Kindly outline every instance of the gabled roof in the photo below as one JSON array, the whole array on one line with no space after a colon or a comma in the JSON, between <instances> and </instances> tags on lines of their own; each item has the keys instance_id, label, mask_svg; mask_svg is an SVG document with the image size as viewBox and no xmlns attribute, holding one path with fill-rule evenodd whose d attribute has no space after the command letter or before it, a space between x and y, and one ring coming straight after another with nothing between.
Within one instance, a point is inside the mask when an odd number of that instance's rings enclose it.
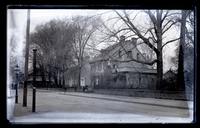
<instances>
[{"instance_id":1,"label":"gabled roof","mask_svg":"<svg viewBox=\"0 0 200 128\"><path fill-rule=\"evenodd\" d=\"M99 61L97 62L101 61L104 61L109 59L109 56L107 56L109 52L119 46L120 48L120 42L118 42L114 44L110 46L109 46L106 48L101 50L101 53L97 56L93 58L90 62L91 63ZM142 58L142 59L146 60L146 59L143 55L138 49L139 48L135 47L134 48L139 54ZM124 46L131 43L131 40L127 40L123 43L124 45Z\"/></svg>"}]
</instances>

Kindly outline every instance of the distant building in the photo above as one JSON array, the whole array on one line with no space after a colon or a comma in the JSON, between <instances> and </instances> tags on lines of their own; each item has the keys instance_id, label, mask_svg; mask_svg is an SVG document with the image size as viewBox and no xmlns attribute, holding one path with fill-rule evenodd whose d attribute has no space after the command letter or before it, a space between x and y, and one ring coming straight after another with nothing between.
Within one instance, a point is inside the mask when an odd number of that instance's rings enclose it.
<instances>
[{"instance_id":1,"label":"distant building","mask_svg":"<svg viewBox=\"0 0 200 128\"><path fill-rule=\"evenodd\" d=\"M162 88L164 90L177 90L178 89L177 82L177 73L171 69L169 70L165 73L164 73L163 77Z\"/></svg>"},{"instance_id":2,"label":"distant building","mask_svg":"<svg viewBox=\"0 0 200 128\"><path fill-rule=\"evenodd\" d=\"M77 87L78 85L78 75L79 71L78 66L76 66L69 68L69 69L65 74L65 82L66 80L65 86L68 87ZM90 73L91 75L90 71L91 72L89 61L89 57L85 57L84 60L83 65L82 63L81 76L81 85L82 87L86 86L90 86L91 84L91 78Z\"/></svg>"},{"instance_id":3,"label":"distant building","mask_svg":"<svg viewBox=\"0 0 200 128\"><path fill-rule=\"evenodd\" d=\"M172 78L172 79L176 78L176 72L170 69L171 70L168 70L165 74L164 72L163 79L166 80Z\"/></svg>"},{"instance_id":4,"label":"distant building","mask_svg":"<svg viewBox=\"0 0 200 128\"><path fill-rule=\"evenodd\" d=\"M38 67L36 67L36 77L35 75L36 79L36 83L35 87L48 87L46 86L50 87L50 84L53 84L53 78L51 78L51 83L48 78L48 74L46 71L44 74L42 73L40 68ZM33 79L33 70L32 70L28 72L28 80L27 78L28 85L29 83L32 87Z\"/></svg>"},{"instance_id":5,"label":"distant building","mask_svg":"<svg viewBox=\"0 0 200 128\"><path fill-rule=\"evenodd\" d=\"M135 61L130 61L129 62L130 58L138 59L136 60L148 61L149 57L144 55L138 50L137 45L137 39L133 38L131 39L133 40L125 40L125 36L121 36L121 41L113 45L108 47L105 49L101 50L101 54L93 59L90 63L91 67L91 84L96 88L138 88L151 89L155 89L156 85L156 70L152 68L154 67L146 64L142 64Z\"/></svg>"}]
</instances>

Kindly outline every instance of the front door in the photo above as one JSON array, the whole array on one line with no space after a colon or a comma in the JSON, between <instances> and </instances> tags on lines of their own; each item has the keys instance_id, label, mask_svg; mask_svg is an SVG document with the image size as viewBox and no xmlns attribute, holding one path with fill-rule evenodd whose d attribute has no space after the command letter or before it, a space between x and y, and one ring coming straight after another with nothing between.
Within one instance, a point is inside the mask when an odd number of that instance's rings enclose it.
<instances>
[{"instance_id":1,"label":"front door","mask_svg":"<svg viewBox=\"0 0 200 128\"><path fill-rule=\"evenodd\" d=\"M84 87L85 85L85 78L83 76L81 79L81 86Z\"/></svg>"}]
</instances>

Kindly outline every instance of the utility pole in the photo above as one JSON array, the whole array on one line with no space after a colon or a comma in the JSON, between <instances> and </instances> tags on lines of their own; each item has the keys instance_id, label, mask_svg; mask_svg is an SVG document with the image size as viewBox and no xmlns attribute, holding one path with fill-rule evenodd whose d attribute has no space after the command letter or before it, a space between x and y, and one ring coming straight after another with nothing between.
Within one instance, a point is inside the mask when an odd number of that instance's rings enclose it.
<instances>
[{"instance_id":1,"label":"utility pole","mask_svg":"<svg viewBox=\"0 0 200 128\"><path fill-rule=\"evenodd\" d=\"M24 83L23 96L23 107L26 107L27 105L27 86L28 72L28 66L29 52L29 40L30 26L30 9L28 9L27 14L27 19L26 34L26 47L25 51L26 49L25 56L25 67L24 71L25 79Z\"/></svg>"}]
</instances>

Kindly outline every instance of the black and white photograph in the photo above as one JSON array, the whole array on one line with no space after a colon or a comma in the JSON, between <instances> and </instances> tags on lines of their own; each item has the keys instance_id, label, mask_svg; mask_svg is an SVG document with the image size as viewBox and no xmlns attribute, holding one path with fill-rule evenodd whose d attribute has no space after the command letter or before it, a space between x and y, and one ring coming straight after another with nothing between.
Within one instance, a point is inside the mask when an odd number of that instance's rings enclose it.
<instances>
[{"instance_id":1,"label":"black and white photograph","mask_svg":"<svg viewBox=\"0 0 200 128\"><path fill-rule=\"evenodd\" d=\"M194 90L195 86L194 77L195 22L195 10L171 9L64 9L17 9L7 8L7 88L7 118L11 123L18 124L59 123L148 123L192 123L194 120Z\"/></svg>"}]
</instances>

